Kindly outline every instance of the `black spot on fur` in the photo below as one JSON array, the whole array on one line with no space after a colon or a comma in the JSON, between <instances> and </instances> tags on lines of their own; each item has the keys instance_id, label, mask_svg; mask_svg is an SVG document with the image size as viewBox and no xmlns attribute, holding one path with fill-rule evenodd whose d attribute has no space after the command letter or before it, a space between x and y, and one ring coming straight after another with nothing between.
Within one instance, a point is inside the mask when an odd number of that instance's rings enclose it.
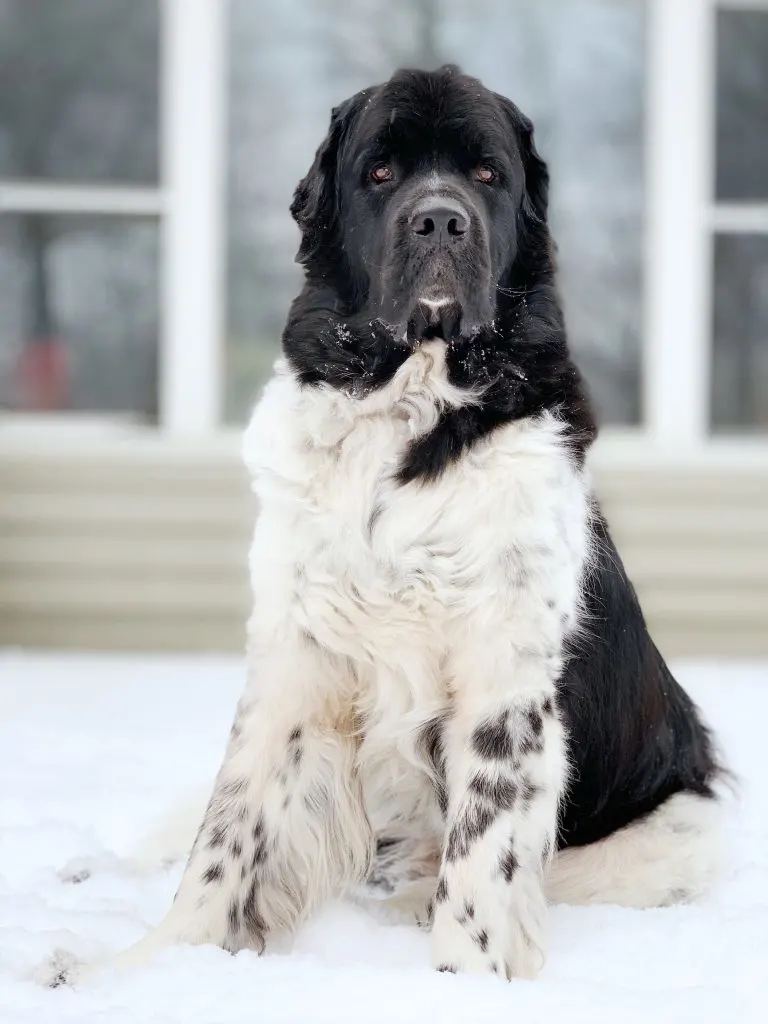
<instances>
[{"instance_id":1,"label":"black spot on fur","mask_svg":"<svg viewBox=\"0 0 768 1024\"><path fill-rule=\"evenodd\" d=\"M525 778L522 782L520 792L521 798L523 803L526 808L529 807L535 798L541 791L540 787L532 782L529 778Z\"/></svg>"},{"instance_id":2,"label":"black spot on fur","mask_svg":"<svg viewBox=\"0 0 768 1024\"><path fill-rule=\"evenodd\" d=\"M473 793L483 798L499 809L510 810L514 807L517 795L517 786L512 780L502 776L492 778L477 772L470 780L468 788Z\"/></svg>"},{"instance_id":3,"label":"black spot on fur","mask_svg":"<svg viewBox=\"0 0 768 1024\"><path fill-rule=\"evenodd\" d=\"M444 816L447 812L448 800L446 784L446 762L443 741L443 735L446 716L442 715L431 719L422 729L417 741L417 749L429 772L440 810Z\"/></svg>"},{"instance_id":4,"label":"black spot on fur","mask_svg":"<svg viewBox=\"0 0 768 1024\"><path fill-rule=\"evenodd\" d=\"M253 826L252 833L253 840L257 842L261 839L265 831L265 823L263 814L260 814Z\"/></svg>"},{"instance_id":5,"label":"black spot on fur","mask_svg":"<svg viewBox=\"0 0 768 1024\"><path fill-rule=\"evenodd\" d=\"M251 860L251 870L253 871L259 865L264 863L267 858L267 845L266 838L262 837L255 845Z\"/></svg>"},{"instance_id":6,"label":"black spot on fur","mask_svg":"<svg viewBox=\"0 0 768 1024\"><path fill-rule=\"evenodd\" d=\"M427 903L426 910L426 921L420 921L418 922L421 927L427 928L431 926L434 918L434 913L435 901L430 898Z\"/></svg>"},{"instance_id":7,"label":"black spot on fur","mask_svg":"<svg viewBox=\"0 0 768 1024\"><path fill-rule=\"evenodd\" d=\"M255 940L262 952L264 947L264 937L266 930L264 919L258 908L257 902L258 884L255 879L251 885L247 896L243 904L242 913L243 924L251 937Z\"/></svg>"},{"instance_id":8,"label":"black spot on fur","mask_svg":"<svg viewBox=\"0 0 768 1024\"><path fill-rule=\"evenodd\" d=\"M542 713L547 716L553 715L554 711L553 703L551 697L546 697L542 704Z\"/></svg>"},{"instance_id":9,"label":"black spot on fur","mask_svg":"<svg viewBox=\"0 0 768 1024\"><path fill-rule=\"evenodd\" d=\"M438 881L435 897L435 903L442 903L448 900L448 890L446 878L442 875Z\"/></svg>"},{"instance_id":10,"label":"black spot on fur","mask_svg":"<svg viewBox=\"0 0 768 1024\"><path fill-rule=\"evenodd\" d=\"M436 971L443 973L450 973L454 974L458 973L457 967L448 963L442 963L437 966Z\"/></svg>"},{"instance_id":11,"label":"black spot on fur","mask_svg":"<svg viewBox=\"0 0 768 1024\"><path fill-rule=\"evenodd\" d=\"M541 753L544 748L543 739L539 736L530 734L523 737L520 742L518 748L520 756L525 756L532 753Z\"/></svg>"},{"instance_id":12,"label":"black spot on fur","mask_svg":"<svg viewBox=\"0 0 768 1024\"><path fill-rule=\"evenodd\" d=\"M301 629L301 635L304 641L309 645L316 648L320 646L320 645L315 635L310 630L306 629Z\"/></svg>"},{"instance_id":13,"label":"black spot on fur","mask_svg":"<svg viewBox=\"0 0 768 1024\"><path fill-rule=\"evenodd\" d=\"M289 743L297 743L301 739L303 732L302 728L299 724L290 732L288 739Z\"/></svg>"},{"instance_id":14,"label":"black spot on fur","mask_svg":"<svg viewBox=\"0 0 768 1024\"><path fill-rule=\"evenodd\" d=\"M292 758L293 764L295 768L299 768L303 757L303 748L300 746L296 746L293 752Z\"/></svg>"},{"instance_id":15,"label":"black spot on fur","mask_svg":"<svg viewBox=\"0 0 768 1024\"><path fill-rule=\"evenodd\" d=\"M468 919L474 919L475 913L475 907L473 902L466 901L464 907L464 913Z\"/></svg>"},{"instance_id":16,"label":"black spot on fur","mask_svg":"<svg viewBox=\"0 0 768 1024\"><path fill-rule=\"evenodd\" d=\"M511 843L509 847L502 856L499 865L500 870L506 882L511 883L513 879L518 866L518 861L514 851L514 847Z\"/></svg>"},{"instance_id":17,"label":"black spot on fur","mask_svg":"<svg viewBox=\"0 0 768 1024\"><path fill-rule=\"evenodd\" d=\"M207 845L211 849L221 848L224 844L226 839L226 826L222 824L215 824L211 829Z\"/></svg>"},{"instance_id":18,"label":"black spot on fur","mask_svg":"<svg viewBox=\"0 0 768 1024\"><path fill-rule=\"evenodd\" d=\"M230 903L228 913L228 925L230 933L234 936L238 933L240 926L240 918L239 909L237 901L233 899Z\"/></svg>"},{"instance_id":19,"label":"black spot on fur","mask_svg":"<svg viewBox=\"0 0 768 1024\"><path fill-rule=\"evenodd\" d=\"M216 883L220 883L224 877L224 866L222 862L212 862L203 873L201 877L203 882L207 884Z\"/></svg>"},{"instance_id":20,"label":"black spot on fur","mask_svg":"<svg viewBox=\"0 0 768 1024\"><path fill-rule=\"evenodd\" d=\"M487 930L483 929L472 937L482 952L486 952L488 947L489 937Z\"/></svg>"},{"instance_id":21,"label":"black spot on fur","mask_svg":"<svg viewBox=\"0 0 768 1024\"><path fill-rule=\"evenodd\" d=\"M478 755L487 760L506 760L512 757L513 751L512 742L508 727L508 714L505 710L495 718L488 720L476 728L472 735L472 747Z\"/></svg>"},{"instance_id":22,"label":"black spot on fur","mask_svg":"<svg viewBox=\"0 0 768 1024\"><path fill-rule=\"evenodd\" d=\"M470 804L462 815L452 826L449 833L445 856L449 862L453 862L468 855L471 847L477 840L481 838L496 818L495 810L484 804Z\"/></svg>"},{"instance_id":23,"label":"black spot on fur","mask_svg":"<svg viewBox=\"0 0 768 1024\"><path fill-rule=\"evenodd\" d=\"M528 720L529 726L534 735L539 736L543 729L543 722L542 715L538 709L533 708L529 711Z\"/></svg>"},{"instance_id":24,"label":"black spot on fur","mask_svg":"<svg viewBox=\"0 0 768 1024\"><path fill-rule=\"evenodd\" d=\"M219 787L216 795L227 799L244 794L248 790L249 783L247 778L231 779L221 784Z\"/></svg>"},{"instance_id":25,"label":"black spot on fur","mask_svg":"<svg viewBox=\"0 0 768 1024\"><path fill-rule=\"evenodd\" d=\"M233 858L238 859L242 856L242 847L241 843L239 839L235 838L230 845L230 852Z\"/></svg>"}]
</instances>

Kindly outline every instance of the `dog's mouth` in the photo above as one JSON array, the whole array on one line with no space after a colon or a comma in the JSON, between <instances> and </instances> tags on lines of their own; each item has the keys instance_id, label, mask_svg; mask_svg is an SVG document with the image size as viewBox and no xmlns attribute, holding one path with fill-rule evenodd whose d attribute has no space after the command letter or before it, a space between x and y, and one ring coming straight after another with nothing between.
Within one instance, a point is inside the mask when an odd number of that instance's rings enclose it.
<instances>
[{"instance_id":1,"label":"dog's mouth","mask_svg":"<svg viewBox=\"0 0 768 1024\"><path fill-rule=\"evenodd\" d=\"M463 311L460 303L454 298L441 296L436 298L420 298L409 316L407 327L407 340L413 344L435 339L449 341L459 336Z\"/></svg>"}]
</instances>

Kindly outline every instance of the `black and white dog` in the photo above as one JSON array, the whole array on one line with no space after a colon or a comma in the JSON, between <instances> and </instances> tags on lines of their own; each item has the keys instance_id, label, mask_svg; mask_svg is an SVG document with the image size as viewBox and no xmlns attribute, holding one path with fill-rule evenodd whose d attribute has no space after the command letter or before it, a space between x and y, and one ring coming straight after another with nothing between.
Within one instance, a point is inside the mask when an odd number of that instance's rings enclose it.
<instances>
[{"instance_id":1,"label":"black and white dog","mask_svg":"<svg viewBox=\"0 0 768 1024\"><path fill-rule=\"evenodd\" d=\"M291 207L303 235L298 257L307 276L284 329L284 354L245 435L245 457L261 507L250 559L254 604L248 630L248 675L221 770L172 909L157 930L126 955L130 963L170 943L216 943L228 949L263 948L269 935L290 929L322 900L369 883L430 926L435 968L531 978L544 962L547 901L658 906L695 897L710 883L718 863L719 812L712 788L720 771L707 728L656 650L590 487L584 460L596 430L583 382L568 353L547 216L548 172L534 146L531 124L513 104L450 66L433 73L405 71L341 104Z\"/></svg>"}]
</instances>

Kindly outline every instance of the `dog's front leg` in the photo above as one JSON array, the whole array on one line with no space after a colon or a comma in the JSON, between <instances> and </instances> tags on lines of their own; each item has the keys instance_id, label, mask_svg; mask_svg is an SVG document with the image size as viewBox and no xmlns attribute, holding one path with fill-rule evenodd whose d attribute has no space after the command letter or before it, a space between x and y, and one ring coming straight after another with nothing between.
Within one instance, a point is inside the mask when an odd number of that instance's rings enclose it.
<instances>
[{"instance_id":1,"label":"dog's front leg","mask_svg":"<svg viewBox=\"0 0 768 1024\"><path fill-rule=\"evenodd\" d=\"M478 680L476 663L473 688L457 688L456 709L446 735L446 766L449 795L446 835L436 895L433 934L433 963L440 970L496 973L504 977L535 977L544 960L546 906L542 888L542 870L555 840L558 804L565 777L564 735L556 711L553 682L547 660L526 655L508 660L502 678Z\"/></svg>"},{"instance_id":2,"label":"dog's front leg","mask_svg":"<svg viewBox=\"0 0 768 1024\"><path fill-rule=\"evenodd\" d=\"M163 922L143 940L118 958L118 965L145 961L158 948L175 944L216 944L232 951L247 947L263 950L268 933L290 930L318 901L364 878L370 863L372 840L355 775L356 740L343 714L344 664L325 652L307 635L298 631L295 636L250 659L248 684L241 700L221 770L172 907Z\"/></svg>"}]
</instances>

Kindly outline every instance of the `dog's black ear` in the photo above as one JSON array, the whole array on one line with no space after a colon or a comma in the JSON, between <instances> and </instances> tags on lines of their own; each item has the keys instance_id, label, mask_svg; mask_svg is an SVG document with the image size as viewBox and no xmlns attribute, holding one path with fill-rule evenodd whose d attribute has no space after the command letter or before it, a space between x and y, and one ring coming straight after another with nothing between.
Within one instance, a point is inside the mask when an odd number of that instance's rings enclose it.
<instances>
[{"instance_id":1,"label":"dog's black ear","mask_svg":"<svg viewBox=\"0 0 768 1024\"><path fill-rule=\"evenodd\" d=\"M503 108L518 145L524 169L524 192L522 200L522 210L525 216L535 223L546 224L548 213L549 181L549 172L546 164L537 151L534 140L534 130L532 121L523 114L517 106L505 97L497 94L497 98Z\"/></svg>"},{"instance_id":2,"label":"dog's black ear","mask_svg":"<svg viewBox=\"0 0 768 1024\"><path fill-rule=\"evenodd\" d=\"M344 139L359 106L359 93L333 109L328 133L318 149L313 164L295 189L290 211L302 233L302 238L295 262L305 263L327 242L332 239L336 228L338 212L338 174L339 158Z\"/></svg>"},{"instance_id":3,"label":"dog's black ear","mask_svg":"<svg viewBox=\"0 0 768 1024\"><path fill-rule=\"evenodd\" d=\"M548 167L537 151L534 140L534 131L532 122L518 111L519 120L518 134L525 175L525 193L523 199L523 210L526 215L543 224L547 223L549 194L549 174Z\"/></svg>"}]
</instances>

